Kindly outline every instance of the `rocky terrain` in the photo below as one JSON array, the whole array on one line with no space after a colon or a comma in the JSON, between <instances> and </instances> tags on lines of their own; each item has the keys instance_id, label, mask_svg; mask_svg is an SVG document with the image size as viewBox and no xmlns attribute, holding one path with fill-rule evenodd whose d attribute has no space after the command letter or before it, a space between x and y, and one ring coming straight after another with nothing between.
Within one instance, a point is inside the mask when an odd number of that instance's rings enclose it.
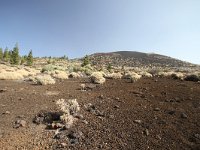
<instances>
[{"instance_id":1,"label":"rocky terrain","mask_svg":"<svg viewBox=\"0 0 200 150\"><path fill-rule=\"evenodd\" d=\"M143 78L132 84L129 79L118 79L116 80L108 79L103 85L91 84L88 78L64 80L51 85L37 85L31 82L0 80L0 86L0 149L6 149L10 150L21 149L114 149L177 149L191 149L196 150L200 149L200 84L197 82L175 80L171 78L162 78L155 77L151 78ZM59 124L53 128L49 128L47 122L35 122L35 117L39 115L41 118L46 117L50 114L56 116L59 111L56 105L56 101L61 98L68 99L76 99L80 106L80 113L76 116L76 120L70 128L62 128L62 130L58 130ZM81 84L85 84L85 90L81 90Z\"/></svg>"},{"instance_id":2,"label":"rocky terrain","mask_svg":"<svg viewBox=\"0 0 200 150\"><path fill-rule=\"evenodd\" d=\"M182 61L177 59L162 55L150 53L146 53L131 51L116 51L118 52L102 53L96 53L89 56L93 64L98 65L105 65L109 63L113 65L114 66L119 66L138 67L155 67L153 66L160 67L169 67L173 68L188 67L197 67L197 65L191 64L192 63Z\"/></svg>"}]
</instances>

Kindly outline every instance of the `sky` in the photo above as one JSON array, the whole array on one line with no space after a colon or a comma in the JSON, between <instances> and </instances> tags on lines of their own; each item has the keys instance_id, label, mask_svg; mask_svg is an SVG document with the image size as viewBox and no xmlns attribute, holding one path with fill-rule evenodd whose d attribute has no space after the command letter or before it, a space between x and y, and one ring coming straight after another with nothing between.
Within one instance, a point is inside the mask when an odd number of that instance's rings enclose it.
<instances>
[{"instance_id":1,"label":"sky","mask_svg":"<svg viewBox=\"0 0 200 150\"><path fill-rule=\"evenodd\" d=\"M11 49L18 43L21 55L27 54L32 48L34 56L61 56L66 55L70 58L80 57L97 52L126 51L136 51L150 53L158 53L194 63L200 64L200 0L0 0L0 47L5 48L6 46Z\"/></svg>"}]
</instances>

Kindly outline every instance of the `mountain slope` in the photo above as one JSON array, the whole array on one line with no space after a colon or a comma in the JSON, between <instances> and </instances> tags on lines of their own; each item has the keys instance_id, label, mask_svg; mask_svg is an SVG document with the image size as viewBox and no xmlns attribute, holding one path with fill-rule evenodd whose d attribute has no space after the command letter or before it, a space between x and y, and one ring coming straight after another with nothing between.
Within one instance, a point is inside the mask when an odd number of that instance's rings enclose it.
<instances>
[{"instance_id":1,"label":"mountain slope","mask_svg":"<svg viewBox=\"0 0 200 150\"><path fill-rule=\"evenodd\" d=\"M109 63L114 66L120 66L139 67L149 67L153 66L160 67L195 67L196 65L183 61L177 59L162 55L156 54L152 54L139 52L133 51L116 51L118 52L100 53L96 53L89 56L90 60L91 60L92 64L99 65L105 65Z\"/></svg>"}]
</instances>

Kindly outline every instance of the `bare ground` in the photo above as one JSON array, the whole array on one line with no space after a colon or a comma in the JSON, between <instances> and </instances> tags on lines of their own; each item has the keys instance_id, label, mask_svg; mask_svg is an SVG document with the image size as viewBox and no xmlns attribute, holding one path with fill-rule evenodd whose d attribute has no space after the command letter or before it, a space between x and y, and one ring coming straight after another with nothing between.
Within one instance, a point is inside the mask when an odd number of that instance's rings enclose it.
<instances>
[{"instance_id":1,"label":"bare ground","mask_svg":"<svg viewBox=\"0 0 200 150\"><path fill-rule=\"evenodd\" d=\"M83 83L89 84L86 79L71 79L58 82L54 85L40 86L24 82L0 81L0 149L90 149L146 149L181 149L192 149L196 150L200 149L200 83L175 80L167 78L143 78L135 83L131 83L127 80L107 80L105 84L97 87L92 87L92 90L84 91L80 91L80 84ZM60 139L54 138L55 130L48 130L44 124L37 125L33 123L33 118L42 110L49 112L54 112L58 111L54 102L61 98L69 99L76 98L81 107L81 113L84 119L78 119L70 130L81 132L83 136L74 144L70 143L68 139ZM85 105L91 103L102 115L97 115L86 110ZM13 128L17 119L24 119L27 123L26 127ZM66 143L66 145L60 144L61 143Z\"/></svg>"}]
</instances>

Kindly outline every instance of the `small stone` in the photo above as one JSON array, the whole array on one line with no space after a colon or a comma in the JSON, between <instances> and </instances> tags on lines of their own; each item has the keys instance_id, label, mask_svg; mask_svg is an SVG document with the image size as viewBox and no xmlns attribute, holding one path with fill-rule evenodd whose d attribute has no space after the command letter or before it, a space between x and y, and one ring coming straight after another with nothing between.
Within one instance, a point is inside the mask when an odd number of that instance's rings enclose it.
<instances>
[{"instance_id":1,"label":"small stone","mask_svg":"<svg viewBox=\"0 0 200 150\"><path fill-rule=\"evenodd\" d=\"M19 98L20 101L24 99L23 98Z\"/></svg>"},{"instance_id":2,"label":"small stone","mask_svg":"<svg viewBox=\"0 0 200 150\"><path fill-rule=\"evenodd\" d=\"M149 133L148 129L145 129L144 133L147 137L149 134Z\"/></svg>"},{"instance_id":3,"label":"small stone","mask_svg":"<svg viewBox=\"0 0 200 150\"><path fill-rule=\"evenodd\" d=\"M134 120L135 123L141 124L143 122L140 120Z\"/></svg>"},{"instance_id":4,"label":"small stone","mask_svg":"<svg viewBox=\"0 0 200 150\"><path fill-rule=\"evenodd\" d=\"M85 120L81 121L85 124L87 124L89 123Z\"/></svg>"},{"instance_id":5,"label":"small stone","mask_svg":"<svg viewBox=\"0 0 200 150\"><path fill-rule=\"evenodd\" d=\"M6 92L8 90L6 89L0 89L0 93Z\"/></svg>"},{"instance_id":6,"label":"small stone","mask_svg":"<svg viewBox=\"0 0 200 150\"><path fill-rule=\"evenodd\" d=\"M200 134L195 134L195 136L194 134L195 138L200 139Z\"/></svg>"},{"instance_id":7,"label":"small stone","mask_svg":"<svg viewBox=\"0 0 200 150\"><path fill-rule=\"evenodd\" d=\"M64 125L60 123L52 123L51 126L52 130L53 129L63 128Z\"/></svg>"},{"instance_id":8,"label":"small stone","mask_svg":"<svg viewBox=\"0 0 200 150\"><path fill-rule=\"evenodd\" d=\"M116 97L115 100L119 100L119 97Z\"/></svg>"},{"instance_id":9,"label":"small stone","mask_svg":"<svg viewBox=\"0 0 200 150\"><path fill-rule=\"evenodd\" d=\"M115 105L114 108L118 109L120 107L117 105Z\"/></svg>"},{"instance_id":10,"label":"small stone","mask_svg":"<svg viewBox=\"0 0 200 150\"><path fill-rule=\"evenodd\" d=\"M175 111L171 110L173 111L168 111L168 114L172 115L175 114Z\"/></svg>"},{"instance_id":11,"label":"small stone","mask_svg":"<svg viewBox=\"0 0 200 150\"><path fill-rule=\"evenodd\" d=\"M103 95L100 95L99 98L102 99L103 99Z\"/></svg>"},{"instance_id":12,"label":"small stone","mask_svg":"<svg viewBox=\"0 0 200 150\"><path fill-rule=\"evenodd\" d=\"M14 128L25 127L27 124L28 123L24 120L17 120L15 123Z\"/></svg>"},{"instance_id":13,"label":"small stone","mask_svg":"<svg viewBox=\"0 0 200 150\"><path fill-rule=\"evenodd\" d=\"M5 111L7 112L1 113L4 114L10 114L10 111Z\"/></svg>"},{"instance_id":14,"label":"small stone","mask_svg":"<svg viewBox=\"0 0 200 150\"><path fill-rule=\"evenodd\" d=\"M154 111L160 111L160 108L154 108Z\"/></svg>"},{"instance_id":15,"label":"small stone","mask_svg":"<svg viewBox=\"0 0 200 150\"><path fill-rule=\"evenodd\" d=\"M66 143L60 143L60 148L64 148L68 146L67 145Z\"/></svg>"},{"instance_id":16,"label":"small stone","mask_svg":"<svg viewBox=\"0 0 200 150\"><path fill-rule=\"evenodd\" d=\"M112 119L114 118L114 115L109 115L108 117Z\"/></svg>"},{"instance_id":17,"label":"small stone","mask_svg":"<svg viewBox=\"0 0 200 150\"><path fill-rule=\"evenodd\" d=\"M181 118L187 118L188 117L185 113L181 113Z\"/></svg>"},{"instance_id":18,"label":"small stone","mask_svg":"<svg viewBox=\"0 0 200 150\"><path fill-rule=\"evenodd\" d=\"M83 115L81 114L74 114L73 116L76 118L81 119L81 120L84 119Z\"/></svg>"},{"instance_id":19,"label":"small stone","mask_svg":"<svg viewBox=\"0 0 200 150\"><path fill-rule=\"evenodd\" d=\"M156 135L157 139L161 140L162 139L161 136L157 135L157 137Z\"/></svg>"}]
</instances>

